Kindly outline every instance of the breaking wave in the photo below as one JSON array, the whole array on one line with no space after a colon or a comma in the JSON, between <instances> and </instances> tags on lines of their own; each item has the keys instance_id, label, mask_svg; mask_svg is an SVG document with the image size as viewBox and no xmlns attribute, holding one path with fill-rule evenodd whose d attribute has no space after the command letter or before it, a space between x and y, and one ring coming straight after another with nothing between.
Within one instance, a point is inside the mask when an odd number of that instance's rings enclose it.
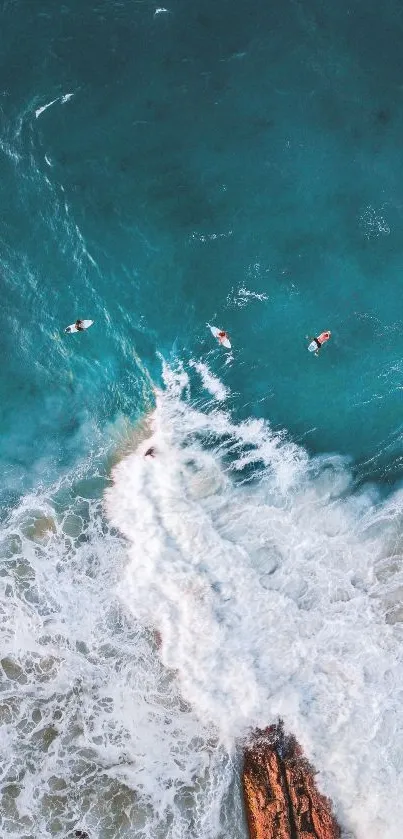
<instances>
[{"instance_id":1,"label":"breaking wave","mask_svg":"<svg viewBox=\"0 0 403 839\"><path fill-rule=\"evenodd\" d=\"M176 370L164 365L165 392L158 392L151 437L113 469L113 486L105 491L108 519L127 539L129 560L118 593L129 614L161 633L160 657L167 671L177 674L181 695L204 724L211 724L222 742L228 744L247 735L252 727L267 725L281 715L321 772L320 785L334 800L341 823L358 837L398 837L403 819L400 778L403 754L401 681L403 672L401 539L402 535L402 492L382 502L371 487L354 494L348 465L338 456L310 460L304 450L256 419L237 424L219 406L206 412L192 406L189 378L182 364ZM155 457L143 457L149 446L153 446Z\"/></svg>"}]
</instances>

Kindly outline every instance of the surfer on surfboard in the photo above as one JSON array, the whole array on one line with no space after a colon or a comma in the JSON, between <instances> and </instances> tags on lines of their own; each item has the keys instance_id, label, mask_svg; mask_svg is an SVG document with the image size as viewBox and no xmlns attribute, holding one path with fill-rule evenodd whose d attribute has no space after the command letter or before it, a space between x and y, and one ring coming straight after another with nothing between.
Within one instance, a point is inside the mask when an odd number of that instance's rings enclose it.
<instances>
[{"instance_id":1,"label":"surfer on surfboard","mask_svg":"<svg viewBox=\"0 0 403 839\"><path fill-rule=\"evenodd\" d=\"M213 335L223 347L228 348L226 349L231 349L231 342L230 344L229 336L227 332L216 327L212 326L208 323L207 325L210 329Z\"/></svg>"},{"instance_id":2,"label":"surfer on surfboard","mask_svg":"<svg viewBox=\"0 0 403 839\"><path fill-rule=\"evenodd\" d=\"M94 322L91 320L85 320L77 319L74 323L65 328L65 333L74 333L84 331L90 327Z\"/></svg>"},{"instance_id":3,"label":"surfer on surfboard","mask_svg":"<svg viewBox=\"0 0 403 839\"><path fill-rule=\"evenodd\" d=\"M217 335L217 338L220 344L224 344L224 341L229 341L229 336L227 332L222 330L220 330Z\"/></svg>"},{"instance_id":4,"label":"surfer on surfboard","mask_svg":"<svg viewBox=\"0 0 403 839\"><path fill-rule=\"evenodd\" d=\"M314 352L316 356L319 354L319 351L325 342L326 343L330 338L331 336L331 331L324 331L318 336L313 338L308 336L307 337L310 342L308 346L308 352Z\"/></svg>"}]
</instances>

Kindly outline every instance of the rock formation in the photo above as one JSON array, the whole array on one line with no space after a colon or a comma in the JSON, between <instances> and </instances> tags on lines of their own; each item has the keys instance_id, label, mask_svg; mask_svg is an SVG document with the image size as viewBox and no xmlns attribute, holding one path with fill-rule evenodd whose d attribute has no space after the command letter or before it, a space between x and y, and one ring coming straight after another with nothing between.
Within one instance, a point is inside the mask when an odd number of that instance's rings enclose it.
<instances>
[{"instance_id":1,"label":"rock formation","mask_svg":"<svg viewBox=\"0 0 403 839\"><path fill-rule=\"evenodd\" d=\"M281 723L262 731L257 731L251 744L245 750L243 777L244 798L251 839L340 839L340 830L333 816L330 801L318 792L314 780L314 770L303 756L302 751L294 738L285 735Z\"/></svg>"}]
</instances>

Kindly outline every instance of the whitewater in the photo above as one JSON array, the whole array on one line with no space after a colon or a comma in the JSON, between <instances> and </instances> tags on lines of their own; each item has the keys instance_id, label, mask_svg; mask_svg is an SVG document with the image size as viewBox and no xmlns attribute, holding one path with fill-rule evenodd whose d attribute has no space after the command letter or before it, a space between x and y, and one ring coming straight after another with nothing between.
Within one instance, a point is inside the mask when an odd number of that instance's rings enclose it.
<instances>
[{"instance_id":1,"label":"whitewater","mask_svg":"<svg viewBox=\"0 0 403 839\"><path fill-rule=\"evenodd\" d=\"M352 493L349 467L339 456L311 458L284 434L273 433L267 423L253 419L236 423L215 394L192 400L194 376L208 382L208 365L191 363L163 364L163 388L155 391L155 405L142 425L125 434L123 458L112 467L112 479L89 461L80 475L68 477L46 493L29 494L7 519L2 538L2 737L3 791L2 831L9 836L65 835L78 826L97 836L246 837L239 786L242 746L255 726L264 726L282 717L319 771L319 787L332 797L343 829L360 839L398 838L403 817L400 772L403 752L402 729L401 558L402 492L381 501L372 486ZM152 444L155 458L143 456Z\"/></svg>"},{"instance_id":2,"label":"whitewater","mask_svg":"<svg viewBox=\"0 0 403 839\"><path fill-rule=\"evenodd\" d=\"M39 0L35 7L17 1L0 7L2 78L0 97L0 347L0 634L0 837L74 839L76 829L98 839L247 839L240 780L243 750L254 730L282 719L316 769L319 789L331 797L345 839L401 839L403 820L403 584L402 395L403 322L400 311L402 259L401 87L403 20L400 4L248 3L238 0L177 0L165 10L147 2L55 3ZM329 329L333 337L317 360L307 352L305 336ZM205 323L216 323L231 335L231 354L216 345ZM95 325L82 335L66 336L63 329L77 318L92 318Z\"/></svg>"}]
</instances>

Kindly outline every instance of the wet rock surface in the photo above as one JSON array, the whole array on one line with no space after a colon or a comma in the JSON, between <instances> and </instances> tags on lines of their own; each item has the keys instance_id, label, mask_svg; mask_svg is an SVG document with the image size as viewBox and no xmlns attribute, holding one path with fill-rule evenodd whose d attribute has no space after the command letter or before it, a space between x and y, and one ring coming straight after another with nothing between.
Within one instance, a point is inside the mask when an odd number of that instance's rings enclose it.
<instances>
[{"instance_id":1,"label":"wet rock surface","mask_svg":"<svg viewBox=\"0 0 403 839\"><path fill-rule=\"evenodd\" d=\"M340 839L341 832L332 812L331 802L318 791L314 780L315 771L305 758L295 738L285 735L282 723L263 730L257 731L250 745L245 749L243 774L242 778L246 811L250 835L250 839Z\"/></svg>"}]
</instances>

